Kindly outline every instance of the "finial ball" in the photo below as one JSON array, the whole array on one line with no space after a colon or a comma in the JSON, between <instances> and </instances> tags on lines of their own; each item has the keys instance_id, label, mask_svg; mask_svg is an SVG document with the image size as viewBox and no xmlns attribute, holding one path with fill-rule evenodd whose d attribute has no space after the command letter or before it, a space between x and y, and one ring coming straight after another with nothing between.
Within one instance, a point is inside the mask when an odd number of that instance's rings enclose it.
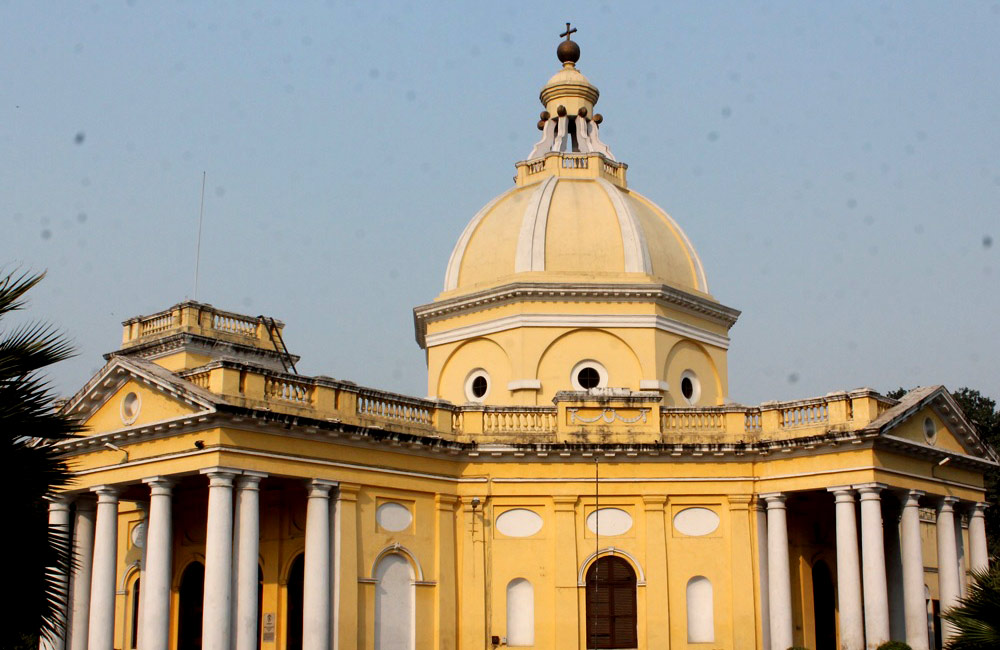
<instances>
[{"instance_id":1,"label":"finial ball","mask_svg":"<svg viewBox=\"0 0 1000 650\"><path fill-rule=\"evenodd\" d=\"M567 115L567 110L565 106L560 104L557 108L557 114L559 117L563 117Z\"/></svg>"},{"instance_id":2,"label":"finial ball","mask_svg":"<svg viewBox=\"0 0 1000 650\"><path fill-rule=\"evenodd\" d=\"M576 42L567 39L567 40L561 42L557 48L557 56L560 62L565 63L569 62L574 64L580 59L580 47Z\"/></svg>"},{"instance_id":3,"label":"finial ball","mask_svg":"<svg viewBox=\"0 0 1000 650\"><path fill-rule=\"evenodd\" d=\"M588 109L585 107L581 106L578 110L578 115L581 117L586 117L588 113Z\"/></svg>"},{"instance_id":4,"label":"finial ball","mask_svg":"<svg viewBox=\"0 0 1000 650\"><path fill-rule=\"evenodd\" d=\"M603 118L602 114L598 113L594 115L593 120L595 123L600 124L603 122Z\"/></svg>"},{"instance_id":5,"label":"finial ball","mask_svg":"<svg viewBox=\"0 0 1000 650\"><path fill-rule=\"evenodd\" d=\"M542 120L546 120L550 119L551 115L548 111L542 111L540 114L540 119Z\"/></svg>"}]
</instances>

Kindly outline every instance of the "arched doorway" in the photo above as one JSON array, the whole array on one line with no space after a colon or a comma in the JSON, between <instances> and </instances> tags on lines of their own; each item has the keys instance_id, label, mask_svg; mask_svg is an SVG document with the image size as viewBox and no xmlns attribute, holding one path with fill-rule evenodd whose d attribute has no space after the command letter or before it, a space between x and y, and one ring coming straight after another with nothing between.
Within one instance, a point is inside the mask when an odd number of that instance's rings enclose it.
<instances>
[{"instance_id":1,"label":"arched doorway","mask_svg":"<svg viewBox=\"0 0 1000 650\"><path fill-rule=\"evenodd\" d=\"M200 650L202 646L202 634L204 590L204 565L199 562L192 562L187 566L182 574L179 590L178 633L178 650Z\"/></svg>"},{"instance_id":2,"label":"arched doorway","mask_svg":"<svg viewBox=\"0 0 1000 650\"><path fill-rule=\"evenodd\" d=\"M815 643L813 647L817 650L837 650L835 601L834 586L829 568L824 560L819 560L812 566L812 575L815 633Z\"/></svg>"},{"instance_id":3,"label":"arched doorway","mask_svg":"<svg viewBox=\"0 0 1000 650\"><path fill-rule=\"evenodd\" d=\"M286 650L302 650L303 640L303 605L304 583L304 554L300 554L293 561L290 568L286 585Z\"/></svg>"},{"instance_id":4,"label":"arched doorway","mask_svg":"<svg viewBox=\"0 0 1000 650\"><path fill-rule=\"evenodd\" d=\"M620 557L606 556L595 561L586 573L586 600L587 632L586 645L588 649L638 648L637 635L636 575L629 563Z\"/></svg>"},{"instance_id":5,"label":"arched doorway","mask_svg":"<svg viewBox=\"0 0 1000 650\"><path fill-rule=\"evenodd\" d=\"M374 646L376 650L412 650L415 646L415 593L413 568L407 558L397 553L389 553L379 561L374 576L376 580Z\"/></svg>"}]
</instances>

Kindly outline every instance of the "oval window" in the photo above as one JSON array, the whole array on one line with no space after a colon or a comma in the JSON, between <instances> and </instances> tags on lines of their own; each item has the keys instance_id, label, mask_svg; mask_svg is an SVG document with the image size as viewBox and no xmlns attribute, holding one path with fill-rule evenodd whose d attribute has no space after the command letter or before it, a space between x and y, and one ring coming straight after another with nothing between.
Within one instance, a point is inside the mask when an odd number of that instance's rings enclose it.
<instances>
[{"instance_id":1,"label":"oval window","mask_svg":"<svg viewBox=\"0 0 1000 650\"><path fill-rule=\"evenodd\" d=\"M124 424L129 425L133 423L137 418L141 407L141 399L137 393L133 392L129 392L122 400L120 410L121 419Z\"/></svg>"},{"instance_id":2,"label":"oval window","mask_svg":"<svg viewBox=\"0 0 1000 650\"><path fill-rule=\"evenodd\" d=\"M720 523L720 518L713 510L701 507L693 507L682 510L675 515L673 520L675 529L684 535L693 536L702 536L710 534L716 530Z\"/></svg>"},{"instance_id":3,"label":"oval window","mask_svg":"<svg viewBox=\"0 0 1000 650\"><path fill-rule=\"evenodd\" d=\"M592 532L601 536L615 536L624 534L631 529L633 521L628 512L618 508L602 508L591 513L587 518L586 522L588 529Z\"/></svg>"},{"instance_id":4,"label":"oval window","mask_svg":"<svg viewBox=\"0 0 1000 650\"><path fill-rule=\"evenodd\" d=\"M529 537L538 533L543 525L543 518L530 509L516 508L504 512L496 518L496 527L499 532L508 537Z\"/></svg>"},{"instance_id":5,"label":"oval window","mask_svg":"<svg viewBox=\"0 0 1000 650\"><path fill-rule=\"evenodd\" d=\"M412 522L412 515L409 509L402 505L397 503L389 502L379 506L376 511L376 520L379 526L385 530L395 532L406 530Z\"/></svg>"}]
</instances>

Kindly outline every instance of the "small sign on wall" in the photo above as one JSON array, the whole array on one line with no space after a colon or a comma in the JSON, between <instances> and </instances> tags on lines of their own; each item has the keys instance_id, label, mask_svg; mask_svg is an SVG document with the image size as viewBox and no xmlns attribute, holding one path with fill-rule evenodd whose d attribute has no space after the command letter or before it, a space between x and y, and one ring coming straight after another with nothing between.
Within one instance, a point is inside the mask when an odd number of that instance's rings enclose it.
<instances>
[{"instance_id":1,"label":"small sign on wall","mask_svg":"<svg viewBox=\"0 0 1000 650\"><path fill-rule=\"evenodd\" d=\"M262 642L275 642L275 613L264 613L262 625Z\"/></svg>"}]
</instances>

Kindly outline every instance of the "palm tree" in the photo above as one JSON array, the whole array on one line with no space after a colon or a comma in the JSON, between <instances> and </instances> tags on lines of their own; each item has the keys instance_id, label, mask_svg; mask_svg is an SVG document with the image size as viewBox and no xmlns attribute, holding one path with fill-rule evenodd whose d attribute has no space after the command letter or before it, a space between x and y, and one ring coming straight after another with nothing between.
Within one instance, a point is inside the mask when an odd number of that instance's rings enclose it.
<instances>
[{"instance_id":1,"label":"palm tree","mask_svg":"<svg viewBox=\"0 0 1000 650\"><path fill-rule=\"evenodd\" d=\"M51 445L78 432L81 427L54 409L54 397L40 370L72 355L71 347L62 336L49 325L31 322L8 329L0 327L0 440L5 449L6 507L13 509L14 528L7 531L17 546L16 558L11 557L5 570L5 581L16 589L17 596L8 601L4 630L0 638L3 648L37 648L39 636L50 638L61 635L65 627L66 590L64 580L71 566L70 530L48 527L47 496L70 483L69 470ZM0 278L0 319L25 307L25 294L43 278L44 274L8 273Z\"/></svg>"},{"instance_id":2,"label":"palm tree","mask_svg":"<svg viewBox=\"0 0 1000 650\"><path fill-rule=\"evenodd\" d=\"M958 605L942 614L942 618L951 623L956 634L947 644L948 650L980 650L1000 648L1000 565L994 563L990 569L973 572L974 582L969 587L966 596L960 600Z\"/></svg>"}]
</instances>

